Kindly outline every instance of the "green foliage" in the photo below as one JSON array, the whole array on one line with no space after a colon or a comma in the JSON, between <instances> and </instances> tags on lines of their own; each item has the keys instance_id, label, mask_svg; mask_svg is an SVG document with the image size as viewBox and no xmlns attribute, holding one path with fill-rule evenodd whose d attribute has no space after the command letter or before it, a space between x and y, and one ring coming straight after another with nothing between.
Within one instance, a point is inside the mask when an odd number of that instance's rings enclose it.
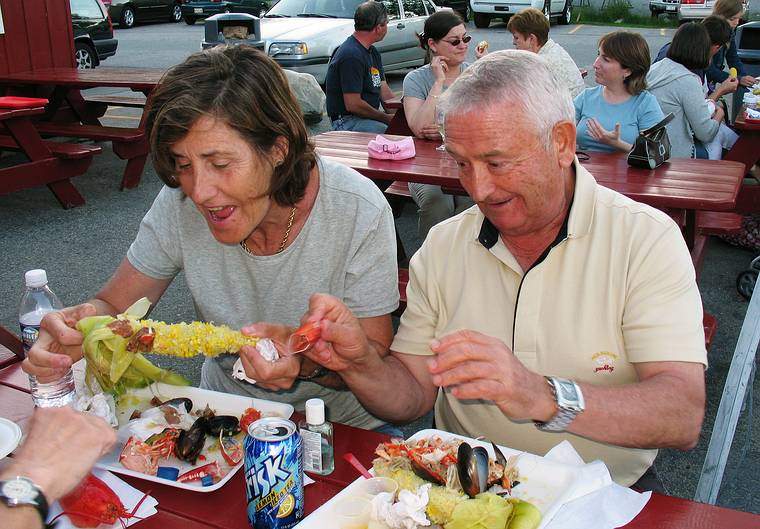
<instances>
[{"instance_id":1,"label":"green foliage","mask_svg":"<svg viewBox=\"0 0 760 529\"><path fill-rule=\"evenodd\" d=\"M662 15L658 17L652 17L631 13L631 5L625 0L614 0L610 3L605 5L603 10L588 6L579 7L575 7L573 13L573 23L581 24L618 25L622 27L677 27L677 20L673 17Z\"/></svg>"}]
</instances>

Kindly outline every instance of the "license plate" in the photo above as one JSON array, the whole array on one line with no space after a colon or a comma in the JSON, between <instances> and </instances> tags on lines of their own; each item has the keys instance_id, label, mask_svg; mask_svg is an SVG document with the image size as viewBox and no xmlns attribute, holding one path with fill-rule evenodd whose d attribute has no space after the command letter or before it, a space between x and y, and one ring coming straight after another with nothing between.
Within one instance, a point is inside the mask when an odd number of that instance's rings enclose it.
<instances>
[{"instance_id":1,"label":"license plate","mask_svg":"<svg viewBox=\"0 0 760 529\"><path fill-rule=\"evenodd\" d=\"M203 8L194 8L194 13L198 14L202 14L203 12Z\"/></svg>"},{"instance_id":2,"label":"license plate","mask_svg":"<svg viewBox=\"0 0 760 529\"><path fill-rule=\"evenodd\" d=\"M509 6L495 6L495 11L509 11Z\"/></svg>"},{"instance_id":3,"label":"license plate","mask_svg":"<svg viewBox=\"0 0 760 529\"><path fill-rule=\"evenodd\" d=\"M666 11L677 11L677 6L666 6Z\"/></svg>"}]
</instances>

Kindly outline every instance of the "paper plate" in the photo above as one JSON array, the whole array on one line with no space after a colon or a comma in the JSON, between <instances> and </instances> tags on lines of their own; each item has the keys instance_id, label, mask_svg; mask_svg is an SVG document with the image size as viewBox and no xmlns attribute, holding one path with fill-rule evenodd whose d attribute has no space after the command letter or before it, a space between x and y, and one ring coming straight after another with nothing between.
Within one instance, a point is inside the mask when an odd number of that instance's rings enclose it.
<instances>
[{"instance_id":1,"label":"paper plate","mask_svg":"<svg viewBox=\"0 0 760 529\"><path fill-rule=\"evenodd\" d=\"M17 447L22 436L22 432L18 425L7 419L0 417L0 460L10 453Z\"/></svg>"}]
</instances>

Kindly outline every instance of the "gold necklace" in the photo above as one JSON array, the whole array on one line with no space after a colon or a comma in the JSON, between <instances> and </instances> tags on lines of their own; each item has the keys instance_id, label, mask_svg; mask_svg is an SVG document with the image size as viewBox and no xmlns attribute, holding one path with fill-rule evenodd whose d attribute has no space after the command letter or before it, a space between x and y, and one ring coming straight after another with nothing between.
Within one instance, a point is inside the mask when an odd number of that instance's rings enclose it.
<instances>
[{"instance_id":1,"label":"gold necklace","mask_svg":"<svg viewBox=\"0 0 760 529\"><path fill-rule=\"evenodd\" d=\"M285 232L282 240L278 249L275 253L280 253L284 250L288 240L294 221L297 209L294 205L291 210ZM240 245L246 253L252 256L256 255L246 244L245 240L240 242Z\"/></svg>"}]
</instances>

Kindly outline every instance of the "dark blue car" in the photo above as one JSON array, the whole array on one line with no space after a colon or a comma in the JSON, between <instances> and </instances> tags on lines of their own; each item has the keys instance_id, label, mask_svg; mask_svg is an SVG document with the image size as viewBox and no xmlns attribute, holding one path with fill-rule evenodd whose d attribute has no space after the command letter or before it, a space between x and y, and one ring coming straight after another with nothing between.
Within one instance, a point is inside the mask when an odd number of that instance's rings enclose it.
<instances>
[{"instance_id":1,"label":"dark blue car","mask_svg":"<svg viewBox=\"0 0 760 529\"><path fill-rule=\"evenodd\" d=\"M190 0L182 5L182 12L185 22L190 25L194 24L199 19L204 18L221 13L245 13L258 17L262 17L270 7L277 2L266 0Z\"/></svg>"}]
</instances>

